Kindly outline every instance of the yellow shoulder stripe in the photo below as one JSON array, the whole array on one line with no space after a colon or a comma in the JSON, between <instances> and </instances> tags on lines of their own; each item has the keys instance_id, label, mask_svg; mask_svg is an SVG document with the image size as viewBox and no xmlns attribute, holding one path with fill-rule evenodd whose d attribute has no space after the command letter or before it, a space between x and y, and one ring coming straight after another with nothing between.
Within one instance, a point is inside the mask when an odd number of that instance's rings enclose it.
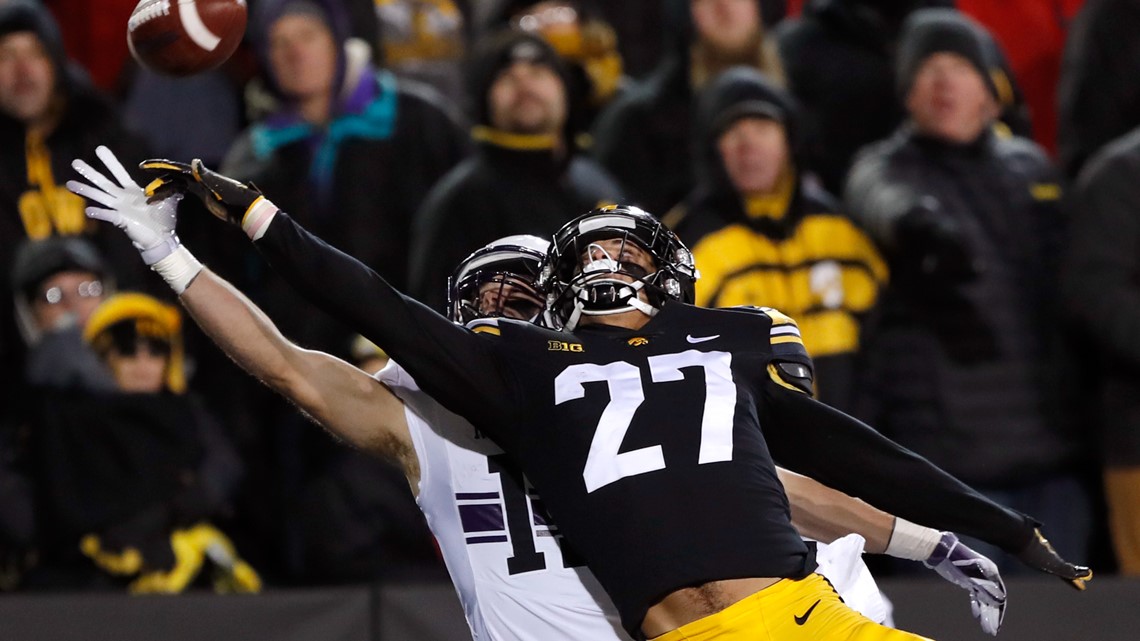
<instances>
[{"instance_id":1,"label":"yellow shoulder stripe","mask_svg":"<svg viewBox=\"0 0 1140 641\"><path fill-rule=\"evenodd\" d=\"M499 328L494 326L488 325L480 325L472 328L472 331L476 333L485 333L498 336L502 334Z\"/></svg>"}]
</instances>

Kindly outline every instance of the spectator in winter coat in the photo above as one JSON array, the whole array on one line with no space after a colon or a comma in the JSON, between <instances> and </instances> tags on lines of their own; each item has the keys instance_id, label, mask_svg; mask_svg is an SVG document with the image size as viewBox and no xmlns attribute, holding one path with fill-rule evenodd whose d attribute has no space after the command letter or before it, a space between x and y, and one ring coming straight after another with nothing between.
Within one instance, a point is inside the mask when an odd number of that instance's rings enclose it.
<instances>
[{"instance_id":1,"label":"spectator in winter coat","mask_svg":"<svg viewBox=\"0 0 1140 641\"><path fill-rule=\"evenodd\" d=\"M566 221L602 203L616 202L624 196L613 178L594 161L575 152L568 136L571 111L564 66L555 52L540 36L507 29L488 37L476 51L468 72L477 152L437 183L417 218L412 255L412 293L442 312L443 306L439 282L446 282L451 266L490 241L511 234L553 235Z\"/></svg>"},{"instance_id":2,"label":"spectator in winter coat","mask_svg":"<svg viewBox=\"0 0 1140 641\"><path fill-rule=\"evenodd\" d=\"M1067 525L1053 541L1059 551L1084 559L1090 525L1089 498L1078 472L1084 451L1063 408L1056 349L1056 257L1062 230L1057 174L1041 148L1027 139L996 134L999 89L986 71L994 65L982 27L955 11L932 9L914 13L905 26L897 65L899 93L905 98L909 119L892 137L866 150L854 165L845 191L848 208L883 250L893 278L882 298L880 319L867 340L868 417L889 435L989 495L1027 513L1065 515Z\"/></svg>"}]
</instances>

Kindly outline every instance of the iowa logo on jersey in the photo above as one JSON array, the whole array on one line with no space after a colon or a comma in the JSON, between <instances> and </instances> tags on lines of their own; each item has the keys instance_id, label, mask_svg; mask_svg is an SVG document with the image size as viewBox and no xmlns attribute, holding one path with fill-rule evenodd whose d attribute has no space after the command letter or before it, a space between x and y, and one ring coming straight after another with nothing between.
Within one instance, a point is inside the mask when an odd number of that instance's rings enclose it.
<instances>
[{"instance_id":1,"label":"iowa logo on jersey","mask_svg":"<svg viewBox=\"0 0 1140 641\"><path fill-rule=\"evenodd\" d=\"M636 347L642 346L648 344L649 340L644 337L634 337L629 339L628 339L627 343L631 346Z\"/></svg>"},{"instance_id":2,"label":"iowa logo on jersey","mask_svg":"<svg viewBox=\"0 0 1140 641\"><path fill-rule=\"evenodd\" d=\"M584 352L583 345L579 343L571 343L553 340L549 340L548 343L548 351Z\"/></svg>"}]
</instances>

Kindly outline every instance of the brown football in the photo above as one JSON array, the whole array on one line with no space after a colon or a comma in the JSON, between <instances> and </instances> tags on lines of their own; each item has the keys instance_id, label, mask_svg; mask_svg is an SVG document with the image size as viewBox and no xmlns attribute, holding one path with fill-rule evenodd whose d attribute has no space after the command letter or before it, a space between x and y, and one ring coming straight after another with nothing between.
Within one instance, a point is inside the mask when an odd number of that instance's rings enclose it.
<instances>
[{"instance_id":1,"label":"brown football","mask_svg":"<svg viewBox=\"0 0 1140 641\"><path fill-rule=\"evenodd\" d=\"M130 50L134 58L145 67L163 73L176 76L186 76L216 67L224 62L235 50L243 37L247 20L246 0L140 0L128 21L127 37Z\"/></svg>"}]
</instances>

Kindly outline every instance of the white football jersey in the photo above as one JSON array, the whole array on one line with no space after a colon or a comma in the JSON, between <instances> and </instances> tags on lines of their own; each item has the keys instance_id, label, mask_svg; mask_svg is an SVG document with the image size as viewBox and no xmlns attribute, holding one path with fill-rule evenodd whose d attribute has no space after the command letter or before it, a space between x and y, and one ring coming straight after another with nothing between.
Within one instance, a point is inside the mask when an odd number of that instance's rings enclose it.
<instances>
[{"instance_id":1,"label":"white football jersey","mask_svg":"<svg viewBox=\"0 0 1140 641\"><path fill-rule=\"evenodd\" d=\"M519 639L569 640L628 640L614 607L592 574L566 550L563 539L546 516L539 497L494 442L478 434L468 421L450 412L420 390L410 375L392 361L375 376L402 400L420 468L418 504L438 542L476 641Z\"/></svg>"},{"instance_id":2,"label":"white football jersey","mask_svg":"<svg viewBox=\"0 0 1140 641\"><path fill-rule=\"evenodd\" d=\"M629 641L614 605L582 562L574 557L543 508L540 498L515 466L491 440L480 435L468 421L447 410L420 389L410 375L392 360L374 377L389 387L402 401L420 469L417 502L439 544L475 641L504 641L510 639ZM829 545L818 544L819 573L827 577L847 603L878 623L889 617L889 610L862 560L863 538L851 534Z\"/></svg>"}]
</instances>

